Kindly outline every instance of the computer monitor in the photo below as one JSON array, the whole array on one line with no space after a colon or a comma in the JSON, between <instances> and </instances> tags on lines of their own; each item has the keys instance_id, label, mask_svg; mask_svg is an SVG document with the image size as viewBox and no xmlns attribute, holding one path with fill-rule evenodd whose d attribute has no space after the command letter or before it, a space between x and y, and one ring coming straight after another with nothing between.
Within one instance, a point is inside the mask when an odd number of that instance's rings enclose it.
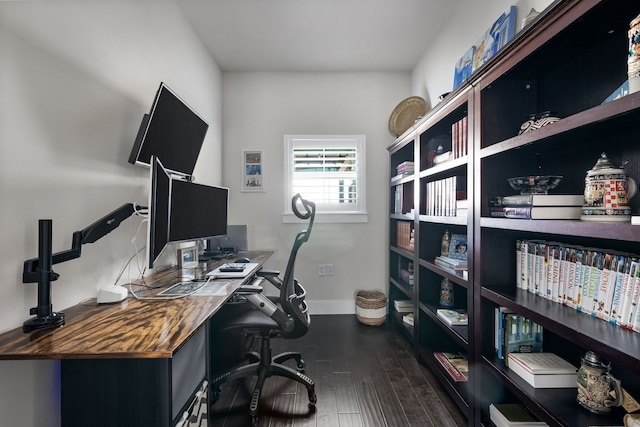
<instances>
[{"instance_id":1,"label":"computer monitor","mask_svg":"<svg viewBox=\"0 0 640 427\"><path fill-rule=\"evenodd\" d=\"M148 237L147 245L148 261L148 267L153 268L155 263L167 245L171 243L204 239L227 234L228 188L206 185L185 180L183 176L176 177L166 169L160 159L152 156L150 175Z\"/></svg>"},{"instance_id":2,"label":"computer monitor","mask_svg":"<svg viewBox=\"0 0 640 427\"><path fill-rule=\"evenodd\" d=\"M212 186L175 179L172 182L172 190L170 206L170 216L169 241L176 242L189 240L204 239L227 234L228 194L228 188Z\"/></svg>"},{"instance_id":3,"label":"computer monitor","mask_svg":"<svg viewBox=\"0 0 640 427\"><path fill-rule=\"evenodd\" d=\"M148 209L148 224L147 243L148 267L153 268L155 262L169 241L169 226L170 210L171 188L172 179L169 173L158 158L153 155L151 159L150 180L150 185Z\"/></svg>"},{"instance_id":4,"label":"computer monitor","mask_svg":"<svg viewBox=\"0 0 640 427\"><path fill-rule=\"evenodd\" d=\"M207 122L165 84L162 81L155 97L150 112L144 115L135 141L130 154L129 163L150 166L152 155L162 160L165 169L177 173L188 175L192 175L197 160L209 126Z\"/></svg>"}]
</instances>

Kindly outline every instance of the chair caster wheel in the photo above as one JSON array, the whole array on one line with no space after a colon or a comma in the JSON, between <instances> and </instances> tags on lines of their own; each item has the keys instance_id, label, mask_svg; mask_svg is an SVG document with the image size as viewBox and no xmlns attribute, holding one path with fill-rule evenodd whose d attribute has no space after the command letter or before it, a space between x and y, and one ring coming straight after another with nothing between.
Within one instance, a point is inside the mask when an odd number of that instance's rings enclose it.
<instances>
[{"instance_id":1,"label":"chair caster wheel","mask_svg":"<svg viewBox=\"0 0 640 427\"><path fill-rule=\"evenodd\" d=\"M217 386L212 389L212 400L214 403L221 398L221 387L219 386Z\"/></svg>"},{"instance_id":2,"label":"chair caster wheel","mask_svg":"<svg viewBox=\"0 0 640 427\"><path fill-rule=\"evenodd\" d=\"M317 397L314 391L308 390L309 405L314 407L317 402Z\"/></svg>"},{"instance_id":3,"label":"chair caster wheel","mask_svg":"<svg viewBox=\"0 0 640 427\"><path fill-rule=\"evenodd\" d=\"M299 370L303 370L305 366L305 364L304 360L301 359L297 361L297 367Z\"/></svg>"}]
</instances>

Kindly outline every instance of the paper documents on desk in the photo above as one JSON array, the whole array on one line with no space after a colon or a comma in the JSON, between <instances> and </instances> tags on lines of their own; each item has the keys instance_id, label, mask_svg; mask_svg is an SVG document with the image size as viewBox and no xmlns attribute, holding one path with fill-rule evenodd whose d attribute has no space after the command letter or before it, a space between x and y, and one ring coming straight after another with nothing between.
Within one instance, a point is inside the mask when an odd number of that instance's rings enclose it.
<instances>
[{"instance_id":1,"label":"paper documents on desk","mask_svg":"<svg viewBox=\"0 0 640 427\"><path fill-rule=\"evenodd\" d=\"M196 296L222 296L227 295L227 288L230 282L224 282L210 281L203 284L203 282L195 282L190 281L186 282L180 282L159 293L158 296L177 297L193 295Z\"/></svg>"},{"instance_id":2,"label":"paper documents on desk","mask_svg":"<svg viewBox=\"0 0 640 427\"><path fill-rule=\"evenodd\" d=\"M211 276L215 278L244 278L254 273L257 268L260 264L256 262L251 262L247 263L244 263L245 269L239 272L223 272L219 270L225 266L223 265L211 271L206 274L207 276ZM232 263L235 265L237 263Z\"/></svg>"}]
</instances>

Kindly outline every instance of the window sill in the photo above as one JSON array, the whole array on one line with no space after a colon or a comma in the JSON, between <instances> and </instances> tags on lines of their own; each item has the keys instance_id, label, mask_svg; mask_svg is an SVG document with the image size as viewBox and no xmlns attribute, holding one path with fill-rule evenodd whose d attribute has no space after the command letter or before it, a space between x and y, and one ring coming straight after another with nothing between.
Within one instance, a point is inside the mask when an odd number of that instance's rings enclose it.
<instances>
[{"instance_id":1,"label":"window sill","mask_svg":"<svg viewBox=\"0 0 640 427\"><path fill-rule=\"evenodd\" d=\"M368 213L320 213L316 212L315 219L315 223L368 223ZM309 220L302 220L298 218L292 213L284 213L282 216L282 223L305 223Z\"/></svg>"}]
</instances>

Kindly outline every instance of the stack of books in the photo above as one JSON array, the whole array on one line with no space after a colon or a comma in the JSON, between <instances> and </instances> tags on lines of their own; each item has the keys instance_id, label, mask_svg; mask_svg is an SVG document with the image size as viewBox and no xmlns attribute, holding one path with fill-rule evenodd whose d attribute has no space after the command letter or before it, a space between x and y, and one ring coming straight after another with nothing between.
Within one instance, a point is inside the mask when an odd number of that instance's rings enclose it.
<instances>
[{"instance_id":1,"label":"stack of books","mask_svg":"<svg viewBox=\"0 0 640 427\"><path fill-rule=\"evenodd\" d=\"M435 352L434 355L435 359L440 363L450 377L456 382L463 382L468 380L468 359L463 355L458 353L446 352Z\"/></svg>"},{"instance_id":2,"label":"stack of books","mask_svg":"<svg viewBox=\"0 0 640 427\"><path fill-rule=\"evenodd\" d=\"M576 195L534 194L517 195L500 197L494 197L489 200L489 212L490 216L516 219L564 219L579 220L581 216L581 210L584 200L583 194Z\"/></svg>"},{"instance_id":3,"label":"stack of books","mask_svg":"<svg viewBox=\"0 0 640 427\"><path fill-rule=\"evenodd\" d=\"M518 375L533 387L538 388L577 388L577 368L554 353L543 352L541 353L509 353L508 357L509 365L509 370Z\"/></svg>"},{"instance_id":4,"label":"stack of books","mask_svg":"<svg viewBox=\"0 0 640 427\"><path fill-rule=\"evenodd\" d=\"M394 308L397 312L402 313L409 313L413 311L413 302L410 300L394 300Z\"/></svg>"},{"instance_id":5,"label":"stack of books","mask_svg":"<svg viewBox=\"0 0 640 427\"><path fill-rule=\"evenodd\" d=\"M456 271L463 271L468 270L468 265L467 260L458 259L447 256L438 256L435 260L435 264L441 267L449 269Z\"/></svg>"},{"instance_id":6,"label":"stack of books","mask_svg":"<svg viewBox=\"0 0 640 427\"><path fill-rule=\"evenodd\" d=\"M404 315L403 316L403 323L410 326L414 326L414 314L415 313L411 312Z\"/></svg>"},{"instance_id":7,"label":"stack of books","mask_svg":"<svg viewBox=\"0 0 640 427\"><path fill-rule=\"evenodd\" d=\"M540 421L527 410L522 404L516 403L497 403L493 404L490 404L489 411L490 418L496 427L533 427L548 426L547 423Z\"/></svg>"},{"instance_id":8,"label":"stack of books","mask_svg":"<svg viewBox=\"0 0 640 427\"><path fill-rule=\"evenodd\" d=\"M393 182L414 174L415 171L414 162L410 161L404 161L396 167L396 175L390 180Z\"/></svg>"},{"instance_id":9,"label":"stack of books","mask_svg":"<svg viewBox=\"0 0 640 427\"><path fill-rule=\"evenodd\" d=\"M468 325L468 313L463 309L437 309L436 312L438 317L442 319L446 324L453 326L461 326Z\"/></svg>"}]
</instances>

